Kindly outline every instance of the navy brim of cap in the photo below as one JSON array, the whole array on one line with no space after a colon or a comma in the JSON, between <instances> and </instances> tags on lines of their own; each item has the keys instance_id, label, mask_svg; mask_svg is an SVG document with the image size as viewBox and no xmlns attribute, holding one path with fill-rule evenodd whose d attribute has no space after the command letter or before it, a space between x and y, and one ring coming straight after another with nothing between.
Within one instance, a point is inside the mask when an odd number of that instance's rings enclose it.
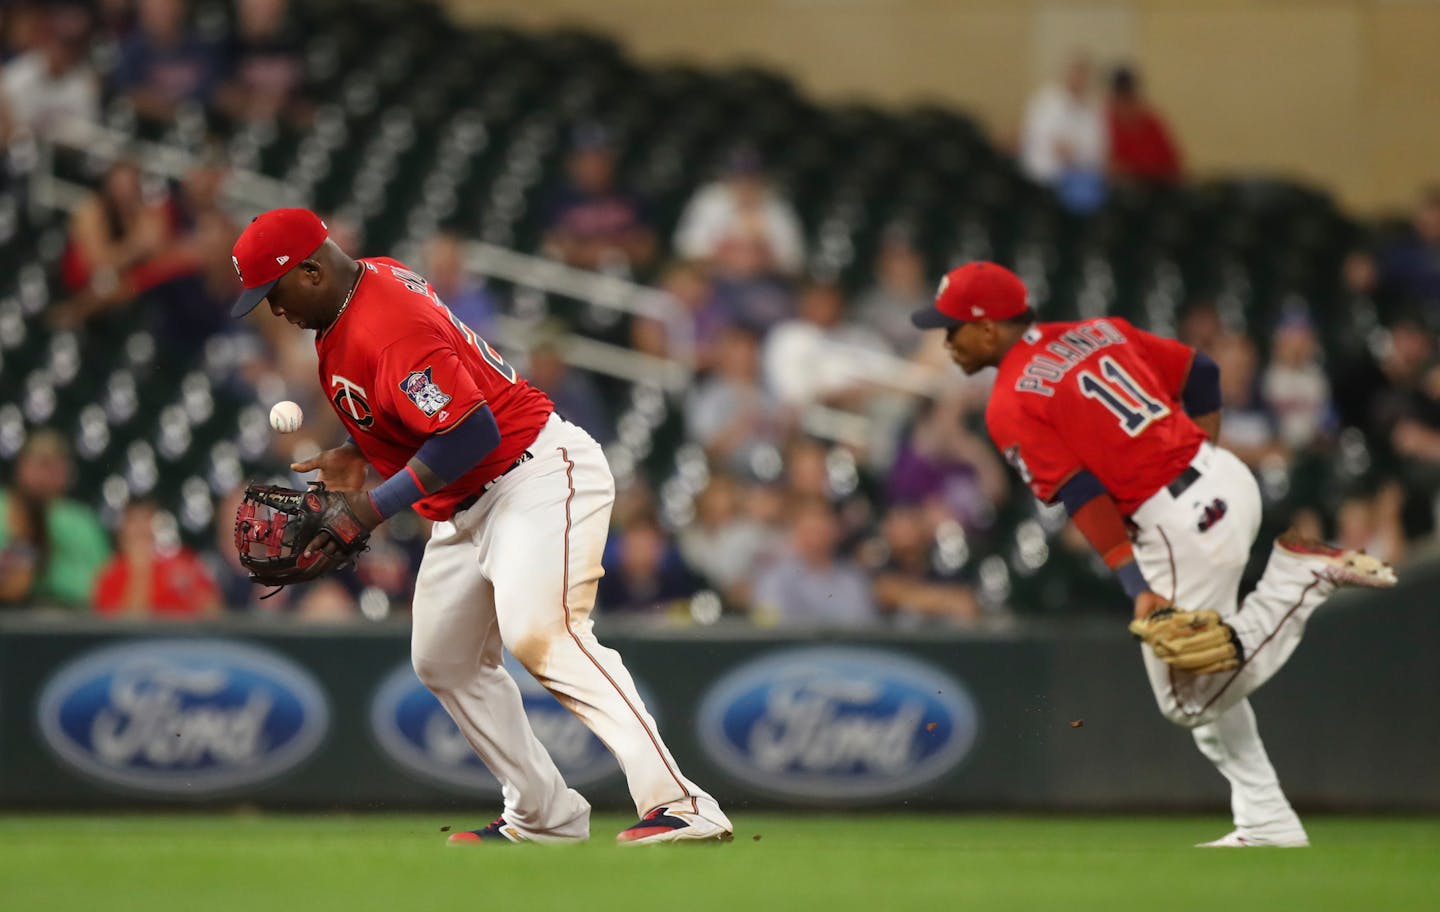
<instances>
[{"instance_id":1,"label":"navy brim of cap","mask_svg":"<svg viewBox=\"0 0 1440 912\"><path fill-rule=\"evenodd\" d=\"M941 312L932 306L912 312L911 319L914 326L921 329L949 329L963 325L965 321L958 320Z\"/></svg>"},{"instance_id":2,"label":"navy brim of cap","mask_svg":"<svg viewBox=\"0 0 1440 912\"><path fill-rule=\"evenodd\" d=\"M246 288L233 305L230 311L230 315L235 318L243 317L251 311L264 299L279 280L276 280L254 288Z\"/></svg>"}]
</instances>

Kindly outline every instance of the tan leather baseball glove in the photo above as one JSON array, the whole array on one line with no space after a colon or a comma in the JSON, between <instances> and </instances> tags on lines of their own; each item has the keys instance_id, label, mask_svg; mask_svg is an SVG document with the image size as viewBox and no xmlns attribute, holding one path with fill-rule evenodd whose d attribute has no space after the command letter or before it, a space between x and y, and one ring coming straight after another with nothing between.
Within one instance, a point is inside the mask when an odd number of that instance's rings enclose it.
<instances>
[{"instance_id":1,"label":"tan leather baseball glove","mask_svg":"<svg viewBox=\"0 0 1440 912\"><path fill-rule=\"evenodd\" d=\"M1129 626L1130 632L1150 646L1157 657L1176 669L1196 674L1208 674L1232 670L1239 666L1242 658L1240 644L1232 628L1222 621L1219 614L1213 610L1191 611L1169 606L1156 610L1144 618L1133 620Z\"/></svg>"}]
</instances>

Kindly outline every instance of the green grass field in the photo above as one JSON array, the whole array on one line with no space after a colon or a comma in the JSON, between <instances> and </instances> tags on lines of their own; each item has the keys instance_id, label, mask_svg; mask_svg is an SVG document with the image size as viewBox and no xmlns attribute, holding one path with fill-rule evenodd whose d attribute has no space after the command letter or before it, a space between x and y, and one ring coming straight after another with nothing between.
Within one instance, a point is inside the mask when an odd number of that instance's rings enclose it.
<instances>
[{"instance_id":1,"label":"green grass field","mask_svg":"<svg viewBox=\"0 0 1440 912\"><path fill-rule=\"evenodd\" d=\"M1225 832L1222 817L1122 818L737 814L738 837L730 846L618 848L609 839L628 819L597 815L591 844L572 847L446 847L441 826L473 827L485 820L440 813L398 816L0 816L0 907L8 912L94 910L289 912L293 910L495 910L588 912L658 910L851 909L1118 910L1415 910L1440 908L1440 820L1316 817L1309 822L1314 849L1195 851L1189 844Z\"/></svg>"}]
</instances>

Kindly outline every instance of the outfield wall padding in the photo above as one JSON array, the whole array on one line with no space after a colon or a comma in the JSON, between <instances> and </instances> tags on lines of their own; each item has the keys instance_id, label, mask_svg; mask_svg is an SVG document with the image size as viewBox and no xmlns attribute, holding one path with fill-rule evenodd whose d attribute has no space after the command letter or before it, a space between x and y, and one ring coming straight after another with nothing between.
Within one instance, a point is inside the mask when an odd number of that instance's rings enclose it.
<instances>
[{"instance_id":1,"label":"outfield wall padding","mask_svg":"<svg viewBox=\"0 0 1440 912\"><path fill-rule=\"evenodd\" d=\"M1227 789L1183 731L1162 720L1154 706L1134 643L1117 619L1031 624L984 634L933 632L860 636L765 634L738 628L649 633L616 624L601 628L602 638L623 654L684 772L733 806L1082 810L1089 811L1224 807ZM361 809L497 805L498 788L408 669L408 631L401 625L311 629L270 622L230 621L213 626L132 625L14 615L0 620L0 806L15 808L159 807L185 805ZM1253 699L1270 755L1293 802L1304 809L1440 811L1440 666L1434 651L1440 640L1440 567L1411 572L1394 592L1342 594L1317 614L1291 663ZM512 661L536 729L570 781L598 806L625 807L629 796L609 753Z\"/></svg>"}]
</instances>

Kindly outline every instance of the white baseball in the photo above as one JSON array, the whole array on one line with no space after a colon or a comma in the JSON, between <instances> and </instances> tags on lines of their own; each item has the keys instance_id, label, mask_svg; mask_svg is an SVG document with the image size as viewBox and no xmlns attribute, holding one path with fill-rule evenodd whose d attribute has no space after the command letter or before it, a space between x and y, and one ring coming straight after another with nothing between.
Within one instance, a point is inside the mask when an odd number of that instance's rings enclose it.
<instances>
[{"instance_id":1,"label":"white baseball","mask_svg":"<svg viewBox=\"0 0 1440 912\"><path fill-rule=\"evenodd\" d=\"M295 402L287 400L275 404L271 409L269 417L272 428L282 433L292 433L301 427L303 416L301 407Z\"/></svg>"}]
</instances>

